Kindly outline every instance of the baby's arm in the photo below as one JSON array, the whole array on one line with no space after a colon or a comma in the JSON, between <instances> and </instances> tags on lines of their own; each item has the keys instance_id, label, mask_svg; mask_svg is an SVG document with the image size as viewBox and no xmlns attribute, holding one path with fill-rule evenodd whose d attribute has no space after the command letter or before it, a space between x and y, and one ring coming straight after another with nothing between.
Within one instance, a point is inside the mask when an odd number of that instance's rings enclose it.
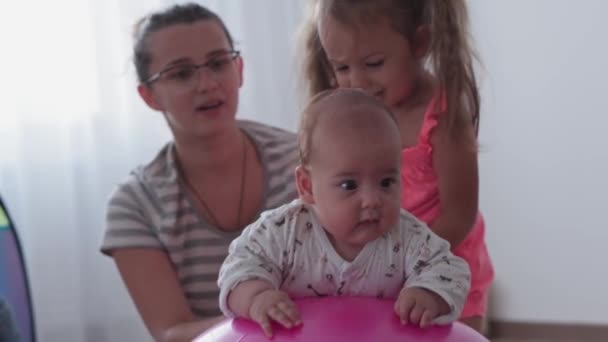
<instances>
[{"instance_id":1,"label":"baby's arm","mask_svg":"<svg viewBox=\"0 0 608 342\"><path fill-rule=\"evenodd\" d=\"M252 296L267 289L279 289L282 281L282 258L281 251L287 247L283 237L286 227L276 227L273 223L274 216L266 215L244 229L241 235L232 242L229 247L229 254L222 265L219 273L218 284L220 290L219 307L225 315L231 317L237 316L248 317L248 306L251 302Z\"/></svg>"},{"instance_id":2,"label":"baby's arm","mask_svg":"<svg viewBox=\"0 0 608 342\"><path fill-rule=\"evenodd\" d=\"M221 267L218 282L220 289L220 308L224 314L230 317L242 317L254 320L260 324L268 336L272 336L270 321L273 320L288 328L300 323L299 315L295 305L285 292L279 290L284 276L288 270L283 269L290 255L283 252L289 249L288 237L291 227L286 223L287 219L276 215L267 215L244 230L241 236L236 239L231 243L228 256ZM284 223L280 226L276 225L277 220Z\"/></svg>"},{"instance_id":3,"label":"baby's arm","mask_svg":"<svg viewBox=\"0 0 608 342\"><path fill-rule=\"evenodd\" d=\"M237 316L248 318L259 323L267 336L272 338L271 320L280 323L283 327L288 328L301 324L301 320L297 308L293 302L284 291L274 290L268 282L263 280L249 280L238 284L230 294L228 300L229 306Z\"/></svg>"},{"instance_id":4,"label":"baby's arm","mask_svg":"<svg viewBox=\"0 0 608 342\"><path fill-rule=\"evenodd\" d=\"M228 308L238 317L243 317L250 318L249 310L256 296L265 291L274 289L272 284L265 280L252 279L254 280L247 280L239 283L228 295Z\"/></svg>"},{"instance_id":5,"label":"baby's arm","mask_svg":"<svg viewBox=\"0 0 608 342\"><path fill-rule=\"evenodd\" d=\"M411 288L426 289L441 298L449 308L449 312L439 312L440 317L432 317L435 324L445 324L455 321L460 315L470 288L470 272L467 262L451 253L449 243L438 236L421 223L419 228L415 228L418 232L410 243L406 251L406 279L404 291Z\"/></svg>"}]
</instances>

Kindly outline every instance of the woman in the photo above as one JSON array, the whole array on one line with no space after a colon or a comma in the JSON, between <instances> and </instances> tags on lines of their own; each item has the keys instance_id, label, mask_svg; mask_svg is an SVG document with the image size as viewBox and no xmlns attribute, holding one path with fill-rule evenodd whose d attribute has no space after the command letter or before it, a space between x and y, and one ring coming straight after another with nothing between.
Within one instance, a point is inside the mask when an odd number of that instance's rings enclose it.
<instances>
[{"instance_id":1,"label":"woman","mask_svg":"<svg viewBox=\"0 0 608 342\"><path fill-rule=\"evenodd\" d=\"M149 107L163 113L174 137L148 165L138 167L114 191L109 201L106 232L101 251L113 258L135 304L151 335L158 341L189 341L220 319L217 282L219 267L227 254L228 246L246 225L254 221L262 211L291 201L296 195L293 176L297 158L295 134L254 122L236 120L239 89L242 84L243 62L224 23L216 14L197 4L175 6L142 19L137 26L134 61L139 81L138 93Z\"/></svg>"}]
</instances>

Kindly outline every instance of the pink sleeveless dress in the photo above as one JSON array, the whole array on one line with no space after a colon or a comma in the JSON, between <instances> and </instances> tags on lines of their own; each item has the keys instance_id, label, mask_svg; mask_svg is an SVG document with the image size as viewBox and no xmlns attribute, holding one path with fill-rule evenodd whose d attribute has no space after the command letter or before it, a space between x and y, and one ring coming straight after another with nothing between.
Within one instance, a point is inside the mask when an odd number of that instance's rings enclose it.
<instances>
[{"instance_id":1,"label":"pink sleeveless dress","mask_svg":"<svg viewBox=\"0 0 608 342\"><path fill-rule=\"evenodd\" d=\"M437 124L438 116L442 114L441 106L437 106L437 96L429 105L425 114L417 145L402 150L402 207L410 212L430 226L439 215L441 203L440 202L438 180L433 164L433 150L430 140L430 135ZM485 228L482 214L478 213L476 221L472 230L461 244L453 248L454 253L467 261L471 271L471 289L460 318L486 315L488 290L494 277L494 272L485 242Z\"/></svg>"}]
</instances>

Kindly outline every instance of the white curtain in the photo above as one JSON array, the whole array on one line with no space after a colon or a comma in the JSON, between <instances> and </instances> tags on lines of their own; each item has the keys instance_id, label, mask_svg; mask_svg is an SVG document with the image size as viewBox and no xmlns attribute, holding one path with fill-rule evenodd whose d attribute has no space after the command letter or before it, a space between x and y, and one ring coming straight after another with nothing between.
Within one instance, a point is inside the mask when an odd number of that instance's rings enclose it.
<instances>
[{"instance_id":1,"label":"white curtain","mask_svg":"<svg viewBox=\"0 0 608 342\"><path fill-rule=\"evenodd\" d=\"M126 292L111 260L100 255L98 248L103 232L104 211L107 197L113 186L137 164L149 161L170 135L161 115L146 108L136 94L133 68L130 62L131 28L136 19L148 12L174 3L174 1L146 0L133 1L99 0L4 1L0 6L0 41L3 45L0 60L0 191L17 223L25 253L33 294L39 341L146 341L150 340ZM299 22L303 0L218 0L199 2L217 11L225 20L243 54L245 61L245 85L241 93L239 116L294 130L297 117L293 55L294 31Z\"/></svg>"}]
</instances>

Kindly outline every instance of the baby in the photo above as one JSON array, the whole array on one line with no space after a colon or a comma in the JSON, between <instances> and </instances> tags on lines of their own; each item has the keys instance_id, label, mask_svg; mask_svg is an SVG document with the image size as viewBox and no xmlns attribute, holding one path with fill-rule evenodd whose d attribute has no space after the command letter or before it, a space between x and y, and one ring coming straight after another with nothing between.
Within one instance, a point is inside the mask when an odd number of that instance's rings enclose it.
<instances>
[{"instance_id":1,"label":"baby","mask_svg":"<svg viewBox=\"0 0 608 342\"><path fill-rule=\"evenodd\" d=\"M423 223L400 207L401 142L396 120L379 100L353 89L339 89L322 93L315 97L302 114L299 132L300 164L296 171L296 180L300 198L276 209L263 213L260 219L251 225L230 245L229 254L219 272L220 307L225 315L249 318L259 323L268 336L272 336L271 321L288 328L301 324L297 308L291 299L315 296L362 296L396 299L394 308L402 323L425 326L454 322L459 316L470 286L470 272L466 263L451 253L449 243L437 236Z\"/></svg>"}]
</instances>

